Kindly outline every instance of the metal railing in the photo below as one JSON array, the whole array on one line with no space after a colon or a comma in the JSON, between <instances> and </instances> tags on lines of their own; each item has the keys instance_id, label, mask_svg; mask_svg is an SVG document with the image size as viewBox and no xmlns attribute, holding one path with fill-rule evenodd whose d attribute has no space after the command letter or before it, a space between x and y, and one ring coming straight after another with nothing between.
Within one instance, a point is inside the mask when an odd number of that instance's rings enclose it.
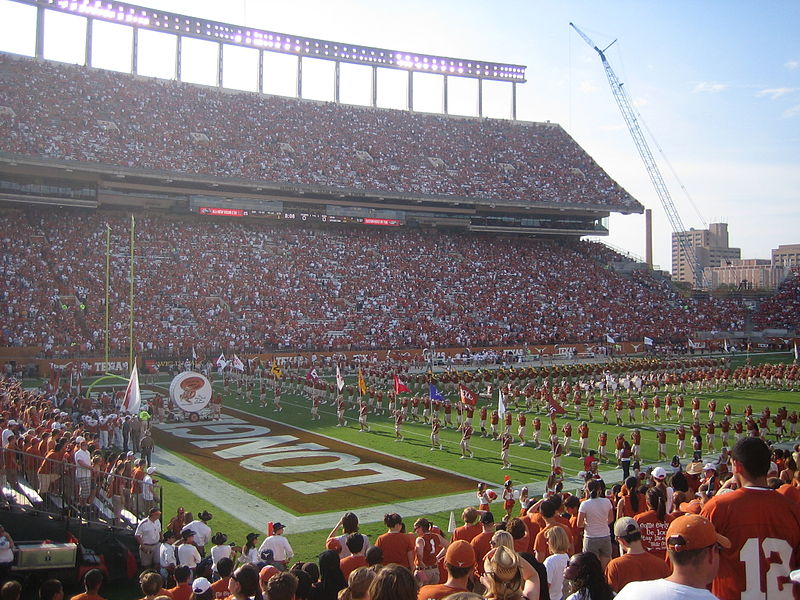
<instances>
[{"instance_id":1,"label":"metal railing","mask_svg":"<svg viewBox=\"0 0 800 600\"><path fill-rule=\"evenodd\" d=\"M162 489L157 482L145 483L141 479L109 471L114 465L106 466L85 471L71 460L71 454L63 460L50 459L16 449L3 448L2 459L5 469L0 472L0 503L3 507L34 512L58 518L76 518L87 523L133 530L141 519L147 515L151 507L162 507ZM8 458L7 453L12 453L14 457Z\"/></svg>"}]
</instances>

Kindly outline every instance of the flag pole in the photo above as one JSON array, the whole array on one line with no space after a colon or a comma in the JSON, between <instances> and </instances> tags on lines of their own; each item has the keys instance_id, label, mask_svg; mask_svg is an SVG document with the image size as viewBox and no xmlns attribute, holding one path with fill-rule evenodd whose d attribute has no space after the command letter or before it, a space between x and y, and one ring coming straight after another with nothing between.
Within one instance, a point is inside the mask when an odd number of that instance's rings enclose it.
<instances>
[{"instance_id":1,"label":"flag pole","mask_svg":"<svg viewBox=\"0 0 800 600\"><path fill-rule=\"evenodd\" d=\"M134 343L133 336L134 314L134 262L135 240L135 220L133 215L131 215L130 253L130 281L129 304L130 308L129 321L129 367L132 369L134 357Z\"/></svg>"},{"instance_id":2,"label":"flag pole","mask_svg":"<svg viewBox=\"0 0 800 600\"><path fill-rule=\"evenodd\" d=\"M111 229L110 225L106 224L106 268L105 291L105 322L104 359L107 366L109 359L109 328L110 306L110 251Z\"/></svg>"}]
</instances>

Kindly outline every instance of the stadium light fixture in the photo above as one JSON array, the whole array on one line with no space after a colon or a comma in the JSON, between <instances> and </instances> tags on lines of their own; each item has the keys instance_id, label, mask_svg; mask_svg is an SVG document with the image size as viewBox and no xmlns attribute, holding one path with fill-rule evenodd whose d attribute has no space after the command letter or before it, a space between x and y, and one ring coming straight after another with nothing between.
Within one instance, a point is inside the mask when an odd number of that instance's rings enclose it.
<instances>
[{"instance_id":1,"label":"stadium light fixture","mask_svg":"<svg viewBox=\"0 0 800 600\"><path fill-rule=\"evenodd\" d=\"M161 11L114 0L13 0L15 2L119 24L256 49L267 49L282 53L378 67L425 72L452 73L462 77L522 83L526 82L526 67L521 65L476 61L334 42L267 31Z\"/></svg>"}]
</instances>

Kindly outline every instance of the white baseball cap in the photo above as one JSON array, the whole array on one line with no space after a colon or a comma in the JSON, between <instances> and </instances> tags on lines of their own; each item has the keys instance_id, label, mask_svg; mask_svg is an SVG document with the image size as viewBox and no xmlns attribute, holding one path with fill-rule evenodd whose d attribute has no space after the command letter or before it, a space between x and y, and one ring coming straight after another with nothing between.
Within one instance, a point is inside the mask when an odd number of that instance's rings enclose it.
<instances>
[{"instance_id":1,"label":"white baseball cap","mask_svg":"<svg viewBox=\"0 0 800 600\"><path fill-rule=\"evenodd\" d=\"M652 476L656 479L665 479L667 475L666 470L662 467L659 466L652 470Z\"/></svg>"}]
</instances>

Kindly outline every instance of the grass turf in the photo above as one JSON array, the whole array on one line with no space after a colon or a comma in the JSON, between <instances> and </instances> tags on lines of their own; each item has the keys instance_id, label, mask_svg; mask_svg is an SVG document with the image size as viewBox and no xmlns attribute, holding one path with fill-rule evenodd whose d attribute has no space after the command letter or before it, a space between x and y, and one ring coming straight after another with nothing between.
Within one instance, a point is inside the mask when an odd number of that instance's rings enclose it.
<instances>
[{"instance_id":1,"label":"grass turf","mask_svg":"<svg viewBox=\"0 0 800 600\"><path fill-rule=\"evenodd\" d=\"M234 391L225 395L225 405L237 408L342 440L365 446L391 455L461 473L471 478L499 483L507 473L517 485L544 480L549 473L549 451L513 445L511 449L512 470L500 471L499 443L486 438L473 438L474 459L460 460L459 445L460 436L456 431L442 429L441 438L446 450L430 452L429 426L415 423L404 423L405 442L394 443L393 423L386 417L370 416L371 433L358 433L354 410L348 410L348 428L337 428L333 408L328 405L320 407L321 420L309 420L310 402L303 396L283 394L285 410L279 414L248 403ZM212 505L182 486L162 477L165 525L180 505L196 514L205 509L213 513L212 529L226 533L230 542L241 544L252 527L237 519L231 509ZM780 406L800 411L800 393L780 390L755 389L751 390L732 390L701 394L701 409L712 396L717 400L719 414L725 403L731 402L735 420L741 416L746 405L751 404L756 414L767 405L774 411ZM638 423L621 427L600 424L600 411L596 406L594 422L590 422L590 448L595 447L598 431L608 431L610 441L620 430L628 434L636 425L642 429L642 464L651 464L657 460L655 433ZM311 532L286 534L296 553L294 559L300 561L314 561L323 548L328 529ZM110 600L131 600L140 596L136 583L103 590ZM563 457L562 464L567 475L573 475L582 469L580 456ZM673 414L673 419L658 425L668 428L668 455L673 455L675 448L674 428L677 423ZM386 530L382 523L362 524L361 530L373 540ZM445 530L448 523L450 511L424 515ZM765 362L787 362L785 357L755 356L750 358L754 364ZM558 418L559 426L568 420L578 429L573 413ZM688 400L694 394L686 393L687 407L684 412L684 423L689 424L690 412ZM742 356L732 359L732 368L744 363L747 358ZM503 510L499 503L495 503L492 510L499 519ZM601 470L613 468L614 464L601 466ZM410 527L411 515L404 515ZM264 515L265 526L271 516ZM573 442L573 452L577 452L577 444ZM609 453L613 455L613 446L609 446ZM627 424L627 409L623 412ZM547 439L544 430L541 439ZM613 422L613 409L609 415ZM582 416L587 416L584 406Z\"/></svg>"}]
</instances>

